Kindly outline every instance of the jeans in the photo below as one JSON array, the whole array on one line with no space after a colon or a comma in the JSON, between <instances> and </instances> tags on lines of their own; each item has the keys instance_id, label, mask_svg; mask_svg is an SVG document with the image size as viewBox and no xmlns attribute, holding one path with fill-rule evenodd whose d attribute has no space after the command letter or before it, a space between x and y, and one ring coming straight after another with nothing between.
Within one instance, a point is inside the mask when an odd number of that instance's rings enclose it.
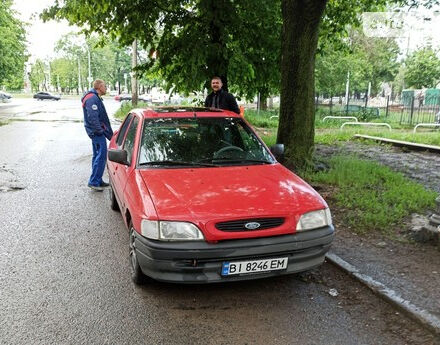
<instances>
[{"instance_id":1,"label":"jeans","mask_svg":"<svg viewBox=\"0 0 440 345\"><path fill-rule=\"evenodd\" d=\"M102 178L104 171L106 162L107 154L107 146L106 139L104 135L94 136L92 139L92 147L93 151L92 162L92 172L89 181L89 185L100 186L102 182Z\"/></svg>"}]
</instances>

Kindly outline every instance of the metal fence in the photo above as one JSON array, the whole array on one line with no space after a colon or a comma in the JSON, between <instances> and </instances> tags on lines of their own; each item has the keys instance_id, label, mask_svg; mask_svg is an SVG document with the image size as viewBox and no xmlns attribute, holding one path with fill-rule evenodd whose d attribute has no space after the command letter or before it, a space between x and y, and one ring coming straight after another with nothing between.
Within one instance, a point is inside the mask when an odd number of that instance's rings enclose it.
<instances>
[{"instance_id":1,"label":"metal fence","mask_svg":"<svg viewBox=\"0 0 440 345\"><path fill-rule=\"evenodd\" d=\"M393 100L389 97L377 97L368 99L362 98L352 98L346 101L344 97L334 97L322 98L316 97L315 101L317 112L324 116L329 115L340 116L359 115L365 119L371 119L377 117L392 117L394 121L407 125L414 125L420 123L440 123L440 95L427 95L422 97L414 94L407 94L400 99Z\"/></svg>"},{"instance_id":2,"label":"metal fence","mask_svg":"<svg viewBox=\"0 0 440 345\"><path fill-rule=\"evenodd\" d=\"M400 107L400 124L407 124L411 125L421 123L435 123L439 121L440 101L440 96L435 95L424 98L413 96L415 95L410 95Z\"/></svg>"}]
</instances>

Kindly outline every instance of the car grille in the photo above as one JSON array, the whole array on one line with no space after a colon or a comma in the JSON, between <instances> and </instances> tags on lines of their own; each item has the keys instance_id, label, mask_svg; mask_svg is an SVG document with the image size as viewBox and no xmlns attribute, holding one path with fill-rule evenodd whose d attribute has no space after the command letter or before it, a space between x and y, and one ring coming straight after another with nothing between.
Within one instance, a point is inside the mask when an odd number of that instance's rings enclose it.
<instances>
[{"instance_id":1,"label":"car grille","mask_svg":"<svg viewBox=\"0 0 440 345\"><path fill-rule=\"evenodd\" d=\"M218 230L231 232L246 231L255 231L273 228L280 226L284 223L284 218L259 218L257 219L248 219L223 222L218 223L215 225ZM255 229L249 229L244 226L249 223L258 223L261 225Z\"/></svg>"}]
</instances>

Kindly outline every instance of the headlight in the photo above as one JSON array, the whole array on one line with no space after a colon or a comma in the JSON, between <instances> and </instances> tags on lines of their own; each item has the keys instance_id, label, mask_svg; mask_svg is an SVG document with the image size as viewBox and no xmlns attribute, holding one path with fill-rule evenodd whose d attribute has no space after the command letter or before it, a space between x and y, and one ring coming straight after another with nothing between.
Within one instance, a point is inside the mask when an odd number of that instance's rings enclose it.
<instances>
[{"instance_id":1,"label":"headlight","mask_svg":"<svg viewBox=\"0 0 440 345\"><path fill-rule=\"evenodd\" d=\"M327 208L322 210L314 211L303 214L300 218L298 222L296 230L299 231L304 231L318 228L330 225L332 224L331 215L330 210Z\"/></svg>"},{"instance_id":2,"label":"headlight","mask_svg":"<svg viewBox=\"0 0 440 345\"><path fill-rule=\"evenodd\" d=\"M166 241L183 241L200 240L204 240L204 237L202 233L194 224L186 222L160 221L155 221L143 220L141 226L141 232L144 237L151 239Z\"/></svg>"}]
</instances>

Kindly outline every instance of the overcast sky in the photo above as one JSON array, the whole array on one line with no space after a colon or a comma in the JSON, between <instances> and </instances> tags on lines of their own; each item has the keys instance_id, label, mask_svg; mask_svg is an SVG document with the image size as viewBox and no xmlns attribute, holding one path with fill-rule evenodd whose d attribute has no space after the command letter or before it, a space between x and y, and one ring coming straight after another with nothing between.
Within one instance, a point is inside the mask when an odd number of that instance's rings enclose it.
<instances>
[{"instance_id":1,"label":"overcast sky","mask_svg":"<svg viewBox=\"0 0 440 345\"><path fill-rule=\"evenodd\" d=\"M46 8L53 4L55 0L14 0L13 8L17 11L19 18L24 21L29 23L30 25L27 29L28 50L32 57L31 61L36 58L44 58L54 56L54 48L55 44L63 35L73 31L77 31L80 30L76 27L69 26L66 21L60 22L52 21L44 23L42 21L38 16L31 18L33 14L39 14Z\"/></svg>"},{"instance_id":2,"label":"overcast sky","mask_svg":"<svg viewBox=\"0 0 440 345\"><path fill-rule=\"evenodd\" d=\"M32 20L31 15L41 13L43 9L48 8L55 0L14 0L14 4L13 8L17 11L21 20L31 24L27 29L28 50L32 57L31 62L36 58L45 58L54 56L54 50L55 42L61 38L61 36L70 32L80 30L76 27L69 26L66 21L60 22L51 21L44 24L39 18L37 14ZM413 31L411 35L409 50L415 50L426 42L428 32L435 33L431 41L432 45L439 47L440 38L438 34L440 31L440 20L431 24L429 30ZM403 56L406 52L408 47L408 38L403 38L398 40Z\"/></svg>"}]
</instances>

